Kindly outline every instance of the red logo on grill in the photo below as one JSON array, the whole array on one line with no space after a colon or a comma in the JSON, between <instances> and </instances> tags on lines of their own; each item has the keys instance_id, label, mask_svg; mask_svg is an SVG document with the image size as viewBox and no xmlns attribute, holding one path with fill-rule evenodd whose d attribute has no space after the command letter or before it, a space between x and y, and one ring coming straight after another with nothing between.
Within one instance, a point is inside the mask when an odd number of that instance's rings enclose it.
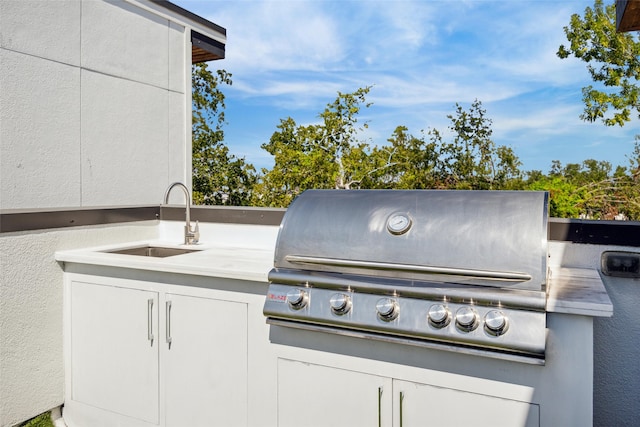
<instances>
[{"instance_id":1,"label":"red logo on grill","mask_svg":"<svg viewBox=\"0 0 640 427\"><path fill-rule=\"evenodd\" d=\"M282 294L268 293L267 296L267 300L277 302L286 302L286 294Z\"/></svg>"}]
</instances>

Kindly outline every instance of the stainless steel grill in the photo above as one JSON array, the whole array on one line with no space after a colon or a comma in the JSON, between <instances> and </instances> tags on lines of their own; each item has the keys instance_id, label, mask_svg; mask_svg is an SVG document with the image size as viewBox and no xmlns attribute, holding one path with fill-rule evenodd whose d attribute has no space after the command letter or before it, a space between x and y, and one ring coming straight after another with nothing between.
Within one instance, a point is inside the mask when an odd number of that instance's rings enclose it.
<instances>
[{"instance_id":1,"label":"stainless steel grill","mask_svg":"<svg viewBox=\"0 0 640 427\"><path fill-rule=\"evenodd\" d=\"M285 214L277 241L274 268L269 275L270 284L264 308L269 324L384 340L544 364L546 332L547 234L548 195L543 192L456 191L421 190L309 190L298 197Z\"/></svg>"}]
</instances>

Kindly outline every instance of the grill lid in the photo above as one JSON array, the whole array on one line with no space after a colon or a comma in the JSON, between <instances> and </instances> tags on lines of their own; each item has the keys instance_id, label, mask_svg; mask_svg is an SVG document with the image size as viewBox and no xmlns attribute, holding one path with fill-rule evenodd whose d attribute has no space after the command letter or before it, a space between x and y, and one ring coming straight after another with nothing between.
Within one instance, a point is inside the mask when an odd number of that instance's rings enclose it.
<instances>
[{"instance_id":1,"label":"grill lid","mask_svg":"<svg viewBox=\"0 0 640 427\"><path fill-rule=\"evenodd\" d=\"M461 284L505 287L540 291L544 289L547 273L547 234L548 194L543 192L438 190L308 190L299 196L288 209L282 221L275 252L275 269L332 272L422 280L452 281Z\"/></svg>"}]
</instances>

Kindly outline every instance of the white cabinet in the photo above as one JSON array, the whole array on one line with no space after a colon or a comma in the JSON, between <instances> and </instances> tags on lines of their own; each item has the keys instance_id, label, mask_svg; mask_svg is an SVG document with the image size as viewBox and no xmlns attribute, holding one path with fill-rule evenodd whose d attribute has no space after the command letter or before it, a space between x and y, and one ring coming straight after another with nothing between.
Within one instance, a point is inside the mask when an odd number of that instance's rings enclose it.
<instances>
[{"instance_id":1,"label":"white cabinet","mask_svg":"<svg viewBox=\"0 0 640 427\"><path fill-rule=\"evenodd\" d=\"M247 426L247 304L174 294L166 294L165 308L166 320L166 332L163 342L163 361L165 377L166 426L171 427L220 425L226 427Z\"/></svg>"},{"instance_id":2,"label":"white cabinet","mask_svg":"<svg viewBox=\"0 0 640 427\"><path fill-rule=\"evenodd\" d=\"M65 407L69 412L70 425L87 426L155 426L178 427L221 426L226 427L247 426L248 381L247 376L248 354L247 303L214 297L213 291L158 283L90 276L76 277L67 281L67 299L69 306L67 322L70 376ZM184 289L185 293L175 293L175 289Z\"/></svg>"},{"instance_id":3,"label":"white cabinet","mask_svg":"<svg viewBox=\"0 0 640 427\"><path fill-rule=\"evenodd\" d=\"M74 400L154 424L159 423L158 332L158 293L75 281L70 286L71 336L71 393Z\"/></svg>"},{"instance_id":4,"label":"white cabinet","mask_svg":"<svg viewBox=\"0 0 640 427\"><path fill-rule=\"evenodd\" d=\"M391 415L392 381L384 377L348 370L316 365L298 361L278 359L278 427L391 426Z\"/></svg>"},{"instance_id":5,"label":"white cabinet","mask_svg":"<svg viewBox=\"0 0 640 427\"><path fill-rule=\"evenodd\" d=\"M398 426L405 427L436 425L442 427L454 427L466 425L500 427L530 427L539 426L539 405L470 392L406 381L394 380L393 385L395 411L398 415L396 419Z\"/></svg>"},{"instance_id":6,"label":"white cabinet","mask_svg":"<svg viewBox=\"0 0 640 427\"><path fill-rule=\"evenodd\" d=\"M278 359L278 427L305 427L354 425L408 427L434 425L442 427L456 427L460 425L526 427L539 426L539 405L448 388L401 380L365 373L285 359Z\"/></svg>"}]
</instances>

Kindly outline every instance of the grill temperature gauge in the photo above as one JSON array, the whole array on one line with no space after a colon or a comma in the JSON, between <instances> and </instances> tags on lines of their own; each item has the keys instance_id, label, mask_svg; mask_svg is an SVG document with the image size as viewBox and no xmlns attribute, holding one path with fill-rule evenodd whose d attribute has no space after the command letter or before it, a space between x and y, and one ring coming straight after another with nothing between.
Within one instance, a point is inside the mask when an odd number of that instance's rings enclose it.
<instances>
[{"instance_id":1,"label":"grill temperature gauge","mask_svg":"<svg viewBox=\"0 0 640 427\"><path fill-rule=\"evenodd\" d=\"M405 214L396 213L390 216L387 221L387 230L391 233L395 235L400 235L405 233L412 227L412 222L409 216Z\"/></svg>"}]
</instances>

